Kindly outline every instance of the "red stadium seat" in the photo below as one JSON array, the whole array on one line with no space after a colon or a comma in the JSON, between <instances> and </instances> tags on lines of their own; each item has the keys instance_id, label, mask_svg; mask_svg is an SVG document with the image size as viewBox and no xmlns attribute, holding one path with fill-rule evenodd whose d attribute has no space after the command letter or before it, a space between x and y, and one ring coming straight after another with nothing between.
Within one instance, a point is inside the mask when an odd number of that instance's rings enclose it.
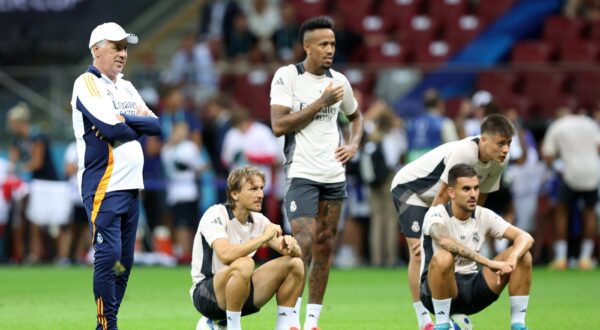
<instances>
[{"instance_id":1,"label":"red stadium seat","mask_svg":"<svg viewBox=\"0 0 600 330\"><path fill-rule=\"evenodd\" d=\"M499 94L503 94L514 93L519 80L519 76L516 72L512 71L482 71L477 77L477 81L476 85L478 90L486 90L490 92L494 95Z\"/></svg>"},{"instance_id":2,"label":"red stadium seat","mask_svg":"<svg viewBox=\"0 0 600 330\"><path fill-rule=\"evenodd\" d=\"M442 63L446 61L452 55L454 51L448 43L444 41L440 40L436 40L431 42L427 44L423 43L418 45L415 50L415 61L419 63Z\"/></svg>"},{"instance_id":3,"label":"red stadium seat","mask_svg":"<svg viewBox=\"0 0 600 330\"><path fill-rule=\"evenodd\" d=\"M399 28L408 26L411 19L420 13L423 2L422 0L405 0L401 1L397 0L382 0L379 7L379 15L391 23L394 27Z\"/></svg>"},{"instance_id":4,"label":"red stadium seat","mask_svg":"<svg viewBox=\"0 0 600 330\"><path fill-rule=\"evenodd\" d=\"M349 68L343 71L343 72L353 88L357 89L366 95L372 94L375 81L375 73L371 72L357 68Z\"/></svg>"},{"instance_id":5,"label":"red stadium seat","mask_svg":"<svg viewBox=\"0 0 600 330\"><path fill-rule=\"evenodd\" d=\"M309 18L316 16L326 15L329 11L330 1L328 0L291 0L295 10L297 18L300 23Z\"/></svg>"},{"instance_id":6,"label":"red stadium seat","mask_svg":"<svg viewBox=\"0 0 600 330\"><path fill-rule=\"evenodd\" d=\"M458 114L459 113L461 104L464 102L465 98L461 97L458 97L454 98L450 98L445 101L445 115L451 118L455 118Z\"/></svg>"},{"instance_id":7,"label":"red stadium seat","mask_svg":"<svg viewBox=\"0 0 600 330\"><path fill-rule=\"evenodd\" d=\"M477 14L485 23L490 23L500 16L504 14L507 10L513 6L515 0L495 0L489 1L478 1Z\"/></svg>"},{"instance_id":8,"label":"red stadium seat","mask_svg":"<svg viewBox=\"0 0 600 330\"><path fill-rule=\"evenodd\" d=\"M567 107L571 109L576 109L578 104L576 98L571 95L569 95L562 93L558 93L554 94L550 94L546 95L546 97L536 100L534 107L538 115L545 118L554 118L556 115L558 109L562 107Z\"/></svg>"},{"instance_id":9,"label":"red stadium seat","mask_svg":"<svg viewBox=\"0 0 600 330\"><path fill-rule=\"evenodd\" d=\"M590 71L587 70L583 71L579 71L573 74L572 85L572 92L579 102L582 105L590 107L595 106L600 100L600 71Z\"/></svg>"},{"instance_id":10,"label":"red stadium seat","mask_svg":"<svg viewBox=\"0 0 600 330\"><path fill-rule=\"evenodd\" d=\"M516 109L520 117L526 120L530 117L532 109L532 101L526 96L517 94L510 92L500 92L494 94L494 98L498 104L502 109L507 109L512 108Z\"/></svg>"},{"instance_id":11,"label":"red stadium seat","mask_svg":"<svg viewBox=\"0 0 600 330\"><path fill-rule=\"evenodd\" d=\"M582 38L584 27L585 29L585 20L578 18L570 18L560 15L562 16L554 16L546 19L543 32L543 39L551 42L558 46L567 41Z\"/></svg>"},{"instance_id":12,"label":"red stadium seat","mask_svg":"<svg viewBox=\"0 0 600 330\"><path fill-rule=\"evenodd\" d=\"M392 27L391 22L378 15L371 15L361 18L361 24L359 29L362 34L367 36L381 35L385 35L391 31Z\"/></svg>"},{"instance_id":13,"label":"red stadium seat","mask_svg":"<svg viewBox=\"0 0 600 330\"><path fill-rule=\"evenodd\" d=\"M431 17L441 25L448 25L448 23L457 21L459 17L467 14L468 6L468 0L430 0L428 12Z\"/></svg>"},{"instance_id":14,"label":"red stadium seat","mask_svg":"<svg viewBox=\"0 0 600 330\"><path fill-rule=\"evenodd\" d=\"M476 16L470 15L464 15L451 22L447 22L444 32L445 34L445 40L455 48L457 49L463 46L467 43L471 41L482 31L483 27L482 23Z\"/></svg>"},{"instance_id":15,"label":"red stadium seat","mask_svg":"<svg viewBox=\"0 0 600 330\"><path fill-rule=\"evenodd\" d=\"M428 16L424 15L420 15L412 18L409 25L408 29L404 30L399 36L399 40L402 42L409 43L412 45L417 46L431 43L434 40L438 39L438 32L439 24L433 20Z\"/></svg>"},{"instance_id":16,"label":"red stadium seat","mask_svg":"<svg viewBox=\"0 0 600 330\"><path fill-rule=\"evenodd\" d=\"M391 41L376 45L367 47L367 62L375 64L395 64L404 63L408 59L411 54L411 49L404 44L392 41Z\"/></svg>"},{"instance_id":17,"label":"red stadium seat","mask_svg":"<svg viewBox=\"0 0 600 330\"><path fill-rule=\"evenodd\" d=\"M539 40L529 41L520 42L516 44L512 51L512 62L521 64L540 63L545 63L549 62L554 58L555 48L553 44L547 41Z\"/></svg>"},{"instance_id":18,"label":"red stadium seat","mask_svg":"<svg viewBox=\"0 0 600 330\"><path fill-rule=\"evenodd\" d=\"M351 29L355 31L360 32L362 27L363 18L373 14L374 10L374 0L334 0L334 10L344 16L346 23Z\"/></svg>"},{"instance_id":19,"label":"red stadium seat","mask_svg":"<svg viewBox=\"0 0 600 330\"><path fill-rule=\"evenodd\" d=\"M252 118L265 122L270 121L270 85L273 76L264 70L258 69L235 77L234 97L236 101L248 108L248 112Z\"/></svg>"},{"instance_id":20,"label":"red stadium seat","mask_svg":"<svg viewBox=\"0 0 600 330\"><path fill-rule=\"evenodd\" d=\"M564 94L564 90L566 79L566 77L564 73L556 71L528 71L523 73L523 94L531 98L534 103L536 103L541 99L547 98L549 94Z\"/></svg>"},{"instance_id":21,"label":"red stadium seat","mask_svg":"<svg viewBox=\"0 0 600 330\"><path fill-rule=\"evenodd\" d=\"M560 60L563 62L592 63L598 61L600 53L600 49L597 41L591 41L575 39L576 40L568 40L562 43L560 53Z\"/></svg>"},{"instance_id":22,"label":"red stadium seat","mask_svg":"<svg viewBox=\"0 0 600 330\"><path fill-rule=\"evenodd\" d=\"M589 31L589 38L597 42L600 41L600 20L589 23L590 30Z\"/></svg>"}]
</instances>

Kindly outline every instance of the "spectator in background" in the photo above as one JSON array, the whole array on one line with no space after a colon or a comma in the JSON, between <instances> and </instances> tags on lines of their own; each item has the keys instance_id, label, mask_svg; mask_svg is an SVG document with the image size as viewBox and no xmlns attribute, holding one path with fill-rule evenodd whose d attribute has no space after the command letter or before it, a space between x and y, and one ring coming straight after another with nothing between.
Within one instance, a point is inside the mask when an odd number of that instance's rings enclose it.
<instances>
[{"instance_id":1,"label":"spectator in background","mask_svg":"<svg viewBox=\"0 0 600 330\"><path fill-rule=\"evenodd\" d=\"M62 196L68 195L68 187L64 182L60 182L50 153L51 149L49 138L30 125L30 109L25 103L21 103L8 111L7 120L13 139L9 148L9 159L18 173L26 180L30 178L28 196L25 209L25 216L19 230L15 230L15 240L21 245L24 225L29 220L28 255L25 261L29 263L36 263L41 261L44 255L43 236L43 227L51 225L56 226L63 226L59 230L60 237L68 235L68 229L62 225L67 223L71 205L63 201Z\"/></svg>"},{"instance_id":2,"label":"spectator in background","mask_svg":"<svg viewBox=\"0 0 600 330\"><path fill-rule=\"evenodd\" d=\"M493 102L493 98L492 94L485 90L481 90L474 93L471 99L465 99L460 106L460 110L455 120L458 134L461 139L466 137L480 135L480 128L481 120L490 113L486 113L485 106Z\"/></svg>"},{"instance_id":3,"label":"spectator in background","mask_svg":"<svg viewBox=\"0 0 600 330\"><path fill-rule=\"evenodd\" d=\"M198 225L199 217L199 202L198 175L205 169L206 165L201 163L200 150L197 144L190 139L190 132L188 124L182 121L175 124L172 132L167 143L163 148L161 157L165 168L167 179L167 203L170 209L175 229L175 242L179 264L190 264L192 257L192 245L194 232Z\"/></svg>"},{"instance_id":4,"label":"spectator in background","mask_svg":"<svg viewBox=\"0 0 600 330\"><path fill-rule=\"evenodd\" d=\"M547 164L552 166L555 159L559 158L565 163L562 172L562 181L556 213L556 219L554 249L554 259L550 267L559 270L566 270L568 257L567 244L569 207L576 207L581 199L584 206L582 211L583 233L579 258L579 269L588 270L593 267L591 257L593 252L596 236L596 224L595 207L598 201L598 186L600 181L599 162L598 154L600 150L600 128L591 118L581 114L571 114L566 107L561 117L551 124L548 128L542 144L542 155Z\"/></svg>"},{"instance_id":5,"label":"spectator in background","mask_svg":"<svg viewBox=\"0 0 600 330\"><path fill-rule=\"evenodd\" d=\"M365 134L367 142L362 148L361 161L361 172L363 180L370 186L370 201L371 216L369 224L369 247L371 265L378 267L382 266L391 267L396 265L398 257L398 238L399 230L393 204L389 202L392 197L390 189L391 183L395 173L400 166L401 158L407 151L407 142L406 135L403 129L401 120L388 105L382 101L378 101L365 112Z\"/></svg>"},{"instance_id":6,"label":"spectator in background","mask_svg":"<svg viewBox=\"0 0 600 330\"><path fill-rule=\"evenodd\" d=\"M286 63L290 63L300 61L302 56L302 49L301 44L298 38L299 27L294 6L290 1L286 1L281 4L281 18L282 22L280 28L275 31L273 39L277 59Z\"/></svg>"},{"instance_id":7,"label":"spectator in background","mask_svg":"<svg viewBox=\"0 0 600 330\"><path fill-rule=\"evenodd\" d=\"M209 0L204 2L200 11L200 19L198 39L213 38L213 37L220 38L227 45L230 41L234 23L234 19L241 11L237 0Z\"/></svg>"},{"instance_id":8,"label":"spectator in background","mask_svg":"<svg viewBox=\"0 0 600 330\"><path fill-rule=\"evenodd\" d=\"M180 88L172 86L173 87L166 87L163 92L161 115L160 120L162 132L162 137L164 141L169 140L176 124L184 121L188 126L190 132L189 134L189 138L196 143L199 148L202 144L202 125L196 116L186 105L185 95Z\"/></svg>"},{"instance_id":9,"label":"spectator in background","mask_svg":"<svg viewBox=\"0 0 600 330\"><path fill-rule=\"evenodd\" d=\"M231 127L231 104L229 99L223 95L217 95L206 104L203 112L204 116L204 129L202 133L204 144L212 164L212 168L215 172L216 177L217 197L218 200L224 200L226 197L225 193L226 181L228 171L226 167L221 161L221 156L223 143L226 133Z\"/></svg>"},{"instance_id":10,"label":"spectator in background","mask_svg":"<svg viewBox=\"0 0 600 330\"><path fill-rule=\"evenodd\" d=\"M225 45L226 54L228 58L234 62L242 62L250 60L251 51L257 52L255 48L258 42L257 38L253 35L249 29L247 17L242 13L235 15L232 33L229 41Z\"/></svg>"},{"instance_id":11,"label":"spectator in background","mask_svg":"<svg viewBox=\"0 0 600 330\"><path fill-rule=\"evenodd\" d=\"M164 79L164 84L180 87L189 98L193 99L198 103L203 103L217 92L219 85L219 76L215 69L215 59L218 55L221 43L220 39L216 37L210 37L197 44L193 33L189 32L183 36L179 50L173 56L168 70Z\"/></svg>"},{"instance_id":12,"label":"spectator in background","mask_svg":"<svg viewBox=\"0 0 600 330\"><path fill-rule=\"evenodd\" d=\"M592 22L600 20L600 0L567 0L563 8L563 14L566 16L571 18L580 17L584 18L589 21Z\"/></svg>"},{"instance_id":13,"label":"spectator in background","mask_svg":"<svg viewBox=\"0 0 600 330\"><path fill-rule=\"evenodd\" d=\"M72 208L70 228L68 237L63 238L58 241L58 256L57 260L59 265L69 265L72 259L77 263L82 264L86 262L86 255L90 247L89 230L87 216L79 191L77 181L78 162L77 147L75 140L67 146L64 157L64 170L70 186Z\"/></svg>"},{"instance_id":14,"label":"spectator in background","mask_svg":"<svg viewBox=\"0 0 600 330\"><path fill-rule=\"evenodd\" d=\"M274 50L272 39L275 32L281 25L281 14L279 4L279 2L275 0L250 0L241 2L241 7L248 21L248 28L251 34L255 36L258 40L258 46L264 54L272 54Z\"/></svg>"},{"instance_id":15,"label":"spectator in background","mask_svg":"<svg viewBox=\"0 0 600 330\"><path fill-rule=\"evenodd\" d=\"M445 116L445 106L444 102L437 91L433 89L429 89L424 93L423 102L426 111L408 119L407 121L406 132L408 140L408 146L407 163L416 159L430 150L442 144L449 142L458 140L458 135L453 121L449 118Z\"/></svg>"},{"instance_id":16,"label":"spectator in background","mask_svg":"<svg viewBox=\"0 0 600 330\"><path fill-rule=\"evenodd\" d=\"M335 30L336 46L336 51L334 57L334 61L339 64L344 64L350 61L355 52L363 42L363 37L349 28L346 23L344 16L337 11L333 16Z\"/></svg>"}]
</instances>

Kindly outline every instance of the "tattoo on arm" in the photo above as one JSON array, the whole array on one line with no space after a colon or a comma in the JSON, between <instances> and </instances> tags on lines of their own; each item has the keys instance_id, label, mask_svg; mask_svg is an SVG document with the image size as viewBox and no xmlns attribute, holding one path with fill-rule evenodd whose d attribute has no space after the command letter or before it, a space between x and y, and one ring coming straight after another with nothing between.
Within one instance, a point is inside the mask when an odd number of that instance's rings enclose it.
<instances>
[{"instance_id":1,"label":"tattoo on arm","mask_svg":"<svg viewBox=\"0 0 600 330\"><path fill-rule=\"evenodd\" d=\"M475 261L477 256L477 252L465 246L451 236L446 226L442 224L436 223L431 226L430 231L430 235L441 247L450 252L454 255L458 255L469 259Z\"/></svg>"}]
</instances>

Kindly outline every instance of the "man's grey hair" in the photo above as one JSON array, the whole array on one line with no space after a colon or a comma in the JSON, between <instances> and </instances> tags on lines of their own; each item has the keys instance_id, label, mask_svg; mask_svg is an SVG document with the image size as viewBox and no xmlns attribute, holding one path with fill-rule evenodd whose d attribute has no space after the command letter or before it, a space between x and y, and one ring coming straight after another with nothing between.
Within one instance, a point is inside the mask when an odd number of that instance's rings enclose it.
<instances>
[{"instance_id":1,"label":"man's grey hair","mask_svg":"<svg viewBox=\"0 0 600 330\"><path fill-rule=\"evenodd\" d=\"M93 60L95 60L96 59L94 55L93 46L97 46L102 47L106 45L108 41L105 39L103 40L102 40L93 45L91 49L90 50Z\"/></svg>"}]
</instances>

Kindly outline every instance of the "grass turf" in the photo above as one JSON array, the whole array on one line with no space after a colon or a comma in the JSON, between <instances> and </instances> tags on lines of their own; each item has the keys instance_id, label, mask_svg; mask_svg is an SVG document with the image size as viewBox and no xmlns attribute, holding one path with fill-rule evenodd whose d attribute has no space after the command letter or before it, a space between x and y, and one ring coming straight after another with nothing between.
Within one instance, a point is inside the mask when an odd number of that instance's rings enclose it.
<instances>
[{"instance_id":1,"label":"grass turf","mask_svg":"<svg viewBox=\"0 0 600 330\"><path fill-rule=\"evenodd\" d=\"M95 307L92 296L92 269L87 267L62 268L44 267L0 267L0 329L93 329L95 324ZM321 329L417 329L416 322L406 283L406 269L374 269L332 270L320 323ZM188 292L191 283L188 266L171 269L138 266L134 268L119 316L119 326L123 329L194 329L199 316L192 305ZM574 271L554 272L537 267L534 271L533 286L526 322L533 329L564 329L588 328L594 324L600 324L597 296L600 291L600 270L585 272ZM479 314L471 316L475 329L509 329L510 318L508 296L506 290L497 302ZM272 300L260 313L242 318L242 325L247 329L273 329L275 314L275 304Z\"/></svg>"}]
</instances>

